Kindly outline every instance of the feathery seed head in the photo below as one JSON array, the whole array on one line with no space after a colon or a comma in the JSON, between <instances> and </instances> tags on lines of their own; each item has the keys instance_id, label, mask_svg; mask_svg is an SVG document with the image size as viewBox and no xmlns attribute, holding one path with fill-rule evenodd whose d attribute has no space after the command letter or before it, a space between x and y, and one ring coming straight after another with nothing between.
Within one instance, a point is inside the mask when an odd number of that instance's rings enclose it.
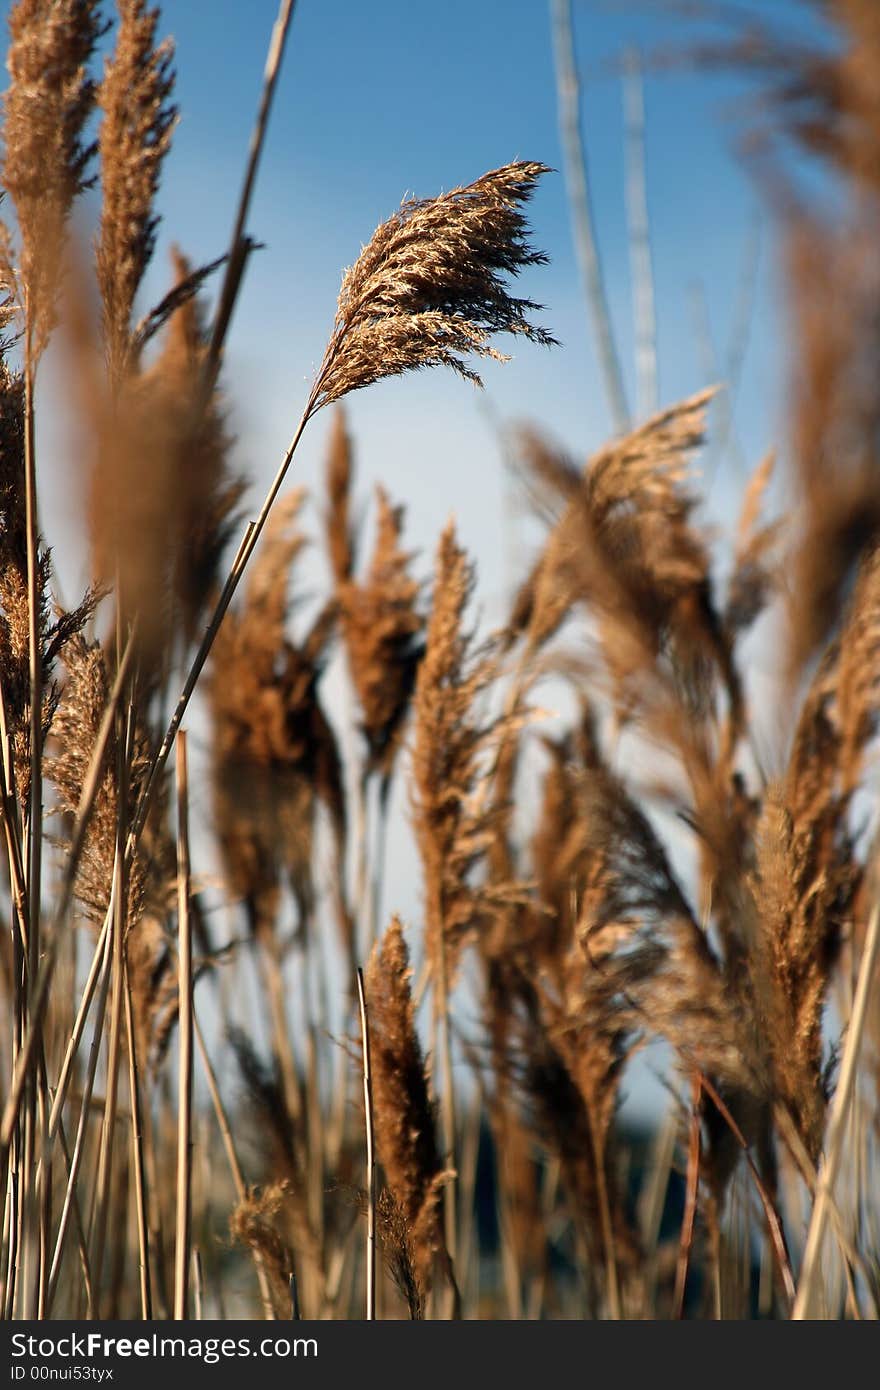
<instances>
[{"instance_id":1,"label":"feathery seed head","mask_svg":"<svg viewBox=\"0 0 880 1390\"><path fill-rule=\"evenodd\" d=\"M555 341L547 331L531 323L530 315L542 306L510 295L502 278L546 261L546 256L529 246L527 222L522 210L547 166L538 163L515 162L489 172L471 184L427 200L408 199L377 231L343 278L334 327L310 400L309 413L379 380L414 369L444 365L480 386L480 376L464 362L465 355L506 360L490 341L496 333L512 333L549 346Z\"/></svg>"},{"instance_id":2,"label":"feathery seed head","mask_svg":"<svg viewBox=\"0 0 880 1390\"><path fill-rule=\"evenodd\" d=\"M103 309L105 342L112 379L118 380L127 365L132 309L136 292L154 249L159 218L151 211L164 158L168 151L178 111L170 101L174 80L172 68L173 44L170 38L153 47L160 11L148 9L144 0L118 0L120 19L115 52L107 62L97 99L103 115L99 136L103 200L96 262Z\"/></svg>"},{"instance_id":3,"label":"feathery seed head","mask_svg":"<svg viewBox=\"0 0 880 1390\"><path fill-rule=\"evenodd\" d=\"M55 301L68 216L74 197L89 185L88 166L96 147L82 144L82 133L94 101L94 86L86 70L102 29L99 16L99 0L19 0L9 15L10 45L8 63L11 81L3 100L5 109L2 183L15 203L21 241L21 274L27 297L32 354L38 357L54 325Z\"/></svg>"}]
</instances>

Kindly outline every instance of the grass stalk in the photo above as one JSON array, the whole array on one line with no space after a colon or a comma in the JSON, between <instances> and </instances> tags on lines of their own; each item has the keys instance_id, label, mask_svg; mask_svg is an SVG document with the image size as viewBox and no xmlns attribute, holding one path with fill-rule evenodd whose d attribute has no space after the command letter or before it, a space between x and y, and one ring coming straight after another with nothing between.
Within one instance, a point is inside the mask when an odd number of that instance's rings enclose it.
<instances>
[{"instance_id":1,"label":"grass stalk","mask_svg":"<svg viewBox=\"0 0 880 1390\"><path fill-rule=\"evenodd\" d=\"M178 967L179 989L178 1024L179 1038L178 1094L177 1200L176 1204L174 1317L178 1321L188 1317L188 1285L190 1265L192 1165L192 1033L193 999L192 934L190 912L190 869L187 755L185 731L181 730L177 740L177 804L178 814L177 837L178 895Z\"/></svg>"},{"instance_id":2,"label":"grass stalk","mask_svg":"<svg viewBox=\"0 0 880 1390\"><path fill-rule=\"evenodd\" d=\"M565 162L565 172L570 201L576 254L594 331L601 373L615 433L624 433L630 420L620 362L613 331L595 229L586 151L582 135L581 90L575 59L571 0L552 0L552 23L559 111L559 122Z\"/></svg>"},{"instance_id":3,"label":"grass stalk","mask_svg":"<svg viewBox=\"0 0 880 1390\"><path fill-rule=\"evenodd\" d=\"M153 1313L148 1208L145 1171L141 1089L138 1069L135 1032L128 964L124 964L125 1013L131 1122L132 1158L135 1186L136 1221L138 1237L138 1264L141 1315L144 1321L152 1321Z\"/></svg>"},{"instance_id":4,"label":"grass stalk","mask_svg":"<svg viewBox=\"0 0 880 1390\"><path fill-rule=\"evenodd\" d=\"M364 984L363 971L358 967L357 978L362 1050L362 1064L366 1141L367 1240L366 1245L366 1320L375 1320L376 1316L376 1170L373 1119L373 1110L369 1023Z\"/></svg>"},{"instance_id":5,"label":"grass stalk","mask_svg":"<svg viewBox=\"0 0 880 1390\"><path fill-rule=\"evenodd\" d=\"M229 1119L224 1106L217 1081L197 1015L193 1012L193 1028L214 1110L238 1200L242 1202L247 1198L247 1187L236 1151ZM253 1248L252 1253L259 1286L264 1315L269 1320L275 1320L275 1315L264 1258L259 1250Z\"/></svg>"}]
</instances>

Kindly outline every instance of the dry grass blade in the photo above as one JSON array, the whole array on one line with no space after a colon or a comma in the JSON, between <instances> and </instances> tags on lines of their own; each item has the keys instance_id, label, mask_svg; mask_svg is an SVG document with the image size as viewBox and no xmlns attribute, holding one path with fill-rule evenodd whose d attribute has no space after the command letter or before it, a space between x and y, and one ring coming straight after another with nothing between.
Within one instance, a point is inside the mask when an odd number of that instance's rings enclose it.
<instances>
[{"instance_id":1,"label":"dry grass blade","mask_svg":"<svg viewBox=\"0 0 880 1390\"><path fill-rule=\"evenodd\" d=\"M191 1140L192 1126L192 1004L193 1000L192 933L190 909L191 880L190 876L188 775L186 737L182 730L177 742L178 876L178 912L179 934L178 959L179 991L179 1042L176 1228L175 1251L174 1318L181 1321L187 1319L190 1269L192 1166Z\"/></svg>"},{"instance_id":2,"label":"dry grass blade","mask_svg":"<svg viewBox=\"0 0 880 1390\"><path fill-rule=\"evenodd\" d=\"M245 235L246 222L261 155L265 140L273 97L280 70L287 38L293 16L295 0L280 0L278 13L271 35L258 111L250 143L248 159L226 263L227 269L219 299L206 362L205 379L205 397L209 396L220 364L224 342L247 257L254 244Z\"/></svg>"},{"instance_id":3,"label":"dry grass blade","mask_svg":"<svg viewBox=\"0 0 880 1390\"><path fill-rule=\"evenodd\" d=\"M598 249L589 184L586 152L583 146L580 85L575 57L572 16L572 0L553 0L552 10L554 51L556 64L560 127L566 159L566 174L575 235L575 247L596 339L599 360L615 432L621 434L627 427L629 414L619 357L615 341Z\"/></svg>"},{"instance_id":4,"label":"dry grass blade","mask_svg":"<svg viewBox=\"0 0 880 1390\"><path fill-rule=\"evenodd\" d=\"M372 1076L369 1020L363 973L359 968L356 975L361 1029L363 1088L365 1114L367 1190L367 1269L366 1292L366 1320L376 1320L376 1213L377 1197L373 1113Z\"/></svg>"}]
</instances>

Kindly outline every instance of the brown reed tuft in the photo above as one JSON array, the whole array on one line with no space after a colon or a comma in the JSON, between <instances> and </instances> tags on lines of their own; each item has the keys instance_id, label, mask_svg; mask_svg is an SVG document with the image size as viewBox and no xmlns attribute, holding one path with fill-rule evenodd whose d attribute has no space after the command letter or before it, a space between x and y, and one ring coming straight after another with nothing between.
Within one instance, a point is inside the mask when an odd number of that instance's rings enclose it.
<instances>
[{"instance_id":1,"label":"brown reed tuft","mask_svg":"<svg viewBox=\"0 0 880 1390\"><path fill-rule=\"evenodd\" d=\"M188 259L173 247L172 252L176 288L183 290L181 301L169 317L163 349L155 368L158 409L164 410L173 424L175 440L175 490L170 515L173 543L171 590L185 643L198 636L208 606L217 591L222 557L240 519L239 506L245 491L245 478L231 466L233 440L228 431L223 397L216 384L207 402L202 400L202 384L210 338L200 297L186 288L193 285L194 273Z\"/></svg>"},{"instance_id":2,"label":"brown reed tuft","mask_svg":"<svg viewBox=\"0 0 880 1390\"><path fill-rule=\"evenodd\" d=\"M290 1316L290 1279L294 1269L293 1255L284 1235L284 1213L288 1186L283 1182L275 1182L262 1187L252 1187L230 1214L229 1225L232 1240L260 1256L269 1275L275 1317Z\"/></svg>"},{"instance_id":3,"label":"brown reed tuft","mask_svg":"<svg viewBox=\"0 0 880 1390\"><path fill-rule=\"evenodd\" d=\"M423 1316L423 1303L422 1294L415 1268L415 1258L410 1229L403 1211L388 1187L382 1189L377 1202L377 1231L388 1270L395 1285L406 1303L411 1320L421 1320Z\"/></svg>"},{"instance_id":4,"label":"brown reed tuft","mask_svg":"<svg viewBox=\"0 0 880 1390\"><path fill-rule=\"evenodd\" d=\"M163 820L163 793L126 877L127 899L122 915L139 1057L155 1069L164 1054L177 1014L177 980L167 943L165 924L176 886L174 848ZM106 657L99 643L75 634L64 647L64 663L68 671L51 727L54 750L46 760L46 775L54 784L57 796L56 810L69 819L77 812L84 782L110 692L111 680ZM120 809L116 769L118 753L115 736L111 736L77 872L74 891L86 918L97 928L103 922L110 903L120 810L125 824L129 824L151 763L152 743L142 724L135 723L127 756L127 805Z\"/></svg>"},{"instance_id":5,"label":"brown reed tuft","mask_svg":"<svg viewBox=\"0 0 880 1390\"><path fill-rule=\"evenodd\" d=\"M310 398L309 413L377 381L415 369L444 365L478 385L480 377L464 360L465 355L507 360L489 341L497 333L511 333L548 346L555 343L549 332L531 323L529 315L542 306L509 295L503 277L546 262L546 257L528 244L529 228L521 208L531 197L540 176L550 171L542 164L520 161L490 171L471 184L427 200L409 200L378 229L342 281L334 327Z\"/></svg>"},{"instance_id":6,"label":"brown reed tuft","mask_svg":"<svg viewBox=\"0 0 880 1390\"><path fill-rule=\"evenodd\" d=\"M789 680L795 684L831 638L840 607L863 555L875 546L880 525L877 503L877 394L871 387L871 363L877 360L879 280L873 251L880 226L878 159L880 120L876 76L880 55L880 30L873 0L832 0L821 7L822 37L802 36L797 39L767 16L729 16L737 31L731 41L707 48L707 61L760 73L764 95L755 147L772 205L780 217L785 255L784 270L792 352L789 373L791 451L799 509L796 542L788 563L791 615L787 660ZM803 176L805 164L785 157L792 149L823 165L833 182L835 197L832 210L812 195Z\"/></svg>"},{"instance_id":7,"label":"brown reed tuft","mask_svg":"<svg viewBox=\"0 0 880 1390\"><path fill-rule=\"evenodd\" d=\"M395 916L381 940L373 948L365 977L371 1024L374 1118L378 1153L395 1200L405 1220L413 1252L413 1263L422 1296L429 1291L435 1256L448 1263L440 1213L441 1190L446 1179L437 1142L434 1111L429 1098L424 1059L415 1026L415 1010L411 992L409 957L400 921Z\"/></svg>"},{"instance_id":8,"label":"brown reed tuft","mask_svg":"<svg viewBox=\"0 0 880 1390\"><path fill-rule=\"evenodd\" d=\"M859 220L836 230L800 216L793 220L788 235L788 274L794 338L799 347L792 369L792 448L801 503L796 543L789 561L791 618L788 663L789 676L794 680L831 638L845 596L863 555L875 547L880 530L877 483L880 460L876 446L880 417L876 393L871 388L865 366L877 359L880 283L869 249L875 242L880 219L859 212Z\"/></svg>"},{"instance_id":9,"label":"brown reed tuft","mask_svg":"<svg viewBox=\"0 0 880 1390\"><path fill-rule=\"evenodd\" d=\"M568 1065L569 1058L559 1048L568 1039L554 1012L548 1021L539 993L524 979L519 988L518 1055L514 1054L511 1073L525 1102L527 1124L557 1161L569 1212L577 1233L588 1255L584 1263L594 1317L599 1314L600 1269L609 1238L603 1232L603 1205L608 1211L607 1196L612 1195L612 1217L616 1230L616 1244L621 1255L633 1248L607 1155L601 1157L601 1175L597 1162L596 1140L586 1102Z\"/></svg>"},{"instance_id":10,"label":"brown reed tuft","mask_svg":"<svg viewBox=\"0 0 880 1390\"><path fill-rule=\"evenodd\" d=\"M402 507L393 507L381 485L376 490L378 513L373 553L363 581L346 580L337 587L341 628L347 651L349 668L361 710L361 729L368 749L364 775L379 774L386 794L412 697L418 668L424 649L422 637L425 622L417 606L421 585L408 573L412 557L400 547L404 512Z\"/></svg>"},{"instance_id":11,"label":"brown reed tuft","mask_svg":"<svg viewBox=\"0 0 880 1390\"><path fill-rule=\"evenodd\" d=\"M724 628L730 638L740 636L754 623L781 585L779 547L783 530L781 522L759 524L760 513L775 466L775 457L772 453L767 455L755 470L745 491L742 504L735 547L733 569L728 583L724 613Z\"/></svg>"},{"instance_id":12,"label":"brown reed tuft","mask_svg":"<svg viewBox=\"0 0 880 1390\"><path fill-rule=\"evenodd\" d=\"M95 428L95 453L89 481L93 573L116 588L124 629L137 615L143 675L162 670L177 637L186 645L200 629L205 606L215 589L220 559L236 523L244 482L229 466L230 440L217 391L206 404L201 399L201 380L208 339L197 300L188 292L169 317L160 354L147 372L131 368L114 393L94 376L85 387ZM175 249L173 256L176 285L190 284L190 263ZM95 350L87 341L80 346L81 355Z\"/></svg>"},{"instance_id":13,"label":"brown reed tuft","mask_svg":"<svg viewBox=\"0 0 880 1390\"><path fill-rule=\"evenodd\" d=\"M665 850L645 813L635 804L620 778L599 762L582 786L583 811L597 860L582 899L578 931L587 960L605 974L609 998L616 997L622 1010L632 1009L640 1027L667 1039L687 1064L720 1079L724 1085L759 1093L764 1082L739 1001L728 992L723 972L707 938L697 923L669 864Z\"/></svg>"},{"instance_id":14,"label":"brown reed tuft","mask_svg":"<svg viewBox=\"0 0 880 1390\"><path fill-rule=\"evenodd\" d=\"M244 903L252 932L259 936L274 929L282 879L288 878L296 900L299 932L308 931L316 904L312 867L314 824L319 803L323 803L330 815L341 863L345 839L345 808L340 760L335 737L319 700L318 687L327 648L335 627L335 609L323 608L299 646L286 636L290 571L306 540L295 524L305 496L301 489L288 494L273 513L260 555L251 572L243 606L227 614L214 648L210 695L215 737L212 769L215 816L230 891Z\"/></svg>"},{"instance_id":15,"label":"brown reed tuft","mask_svg":"<svg viewBox=\"0 0 880 1390\"><path fill-rule=\"evenodd\" d=\"M592 458L583 473L531 433L522 437L523 453L537 498L553 521L546 547L516 600L510 621L510 637L525 635L533 648L549 640L573 606L582 602L597 619L603 660L612 679L619 717L628 718L638 706L638 683L646 671L654 671L662 659L671 680L695 717L705 714L712 670L721 673L735 729L741 720L741 688L713 595L708 548L693 521L696 500L687 483L687 461L704 440L706 407L713 393L705 391L666 410Z\"/></svg>"},{"instance_id":16,"label":"brown reed tuft","mask_svg":"<svg viewBox=\"0 0 880 1390\"><path fill-rule=\"evenodd\" d=\"M94 84L86 71L101 31L98 0L19 0L9 15L10 46L7 60L11 81L4 97L3 162L0 181L15 203L21 246L20 270L31 361L40 356L54 324L55 302L68 217L74 198L90 184L88 169L96 147L83 141L84 130L94 102Z\"/></svg>"},{"instance_id":17,"label":"brown reed tuft","mask_svg":"<svg viewBox=\"0 0 880 1390\"><path fill-rule=\"evenodd\" d=\"M413 826L422 863L425 898L426 957L436 982L445 979L445 988L451 990L461 950L500 905L520 900L520 885L488 879L479 885L472 877L493 839L497 809L483 801L481 789L482 760L493 738L504 732L504 721L484 722L475 706L499 671L497 655L489 648L477 649L465 625L465 611L475 583L475 567L457 541L452 520L441 534L437 552L425 655L420 666L416 685L412 763Z\"/></svg>"},{"instance_id":18,"label":"brown reed tuft","mask_svg":"<svg viewBox=\"0 0 880 1390\"><path fill-rule=\"evenodd\" d=\"M815 1157L821 1147L827 1086L823 1038L824 1009L840 944L849 929L862 871L855 855L855 837L849 823L852 799L861 782L865 750L877 731L880 691L875 676L880 616L877 552L865 556L838 637L826 651L805 698L784 777L767 794L757 833L757 861L752 890L757 931L752 964L753 989L772 1066L776 1093L787 1108L808 1151Z\"/></svg>"},{"instance_id":19,"label":"brown reed tuft","mask_svg":"<svg viewBox=\"0 0 880 1390\"><path fill-rule=\"evenodd\" d=\"M231 1029L229 1038L244 1087L244 1098L259 1141L259 1152L273 1183L279 1187L290 1247L313 1265L319 1261L319 1244L308 1209L305 1174L300 1157L300 1136L296 1133L286 1101L284 1086L277 1058L268 1066L261 1061L248 1037L240 1029Z\"/></svg>"},{"instance_id":20,"label":"brown reed tuft","mask_svg":"<svg viewBox=\"0 0 880 1390\"><path fill-rule=\"evenodd\" d=\"M96 252L97 277L101 294L105 343L111 380L118 383L128 367L132 313L137 290L153 254L159 217L152 210L164 158L168 152L178 111L171 101L174 82L172 66L173 43L169 38L155 46L155 35L159 17L158 8L148 9L145 0L117 0L119 23L115 51L107 61L96 99L103 115L99 133L102 192L100 232Z\"/></svg>"}]
</instances>

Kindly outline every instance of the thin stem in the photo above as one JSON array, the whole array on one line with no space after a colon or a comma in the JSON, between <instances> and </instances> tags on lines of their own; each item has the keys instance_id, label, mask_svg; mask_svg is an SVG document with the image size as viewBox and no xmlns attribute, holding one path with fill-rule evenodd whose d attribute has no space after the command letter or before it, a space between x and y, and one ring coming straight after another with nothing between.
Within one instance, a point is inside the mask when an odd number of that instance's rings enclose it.
<instances>
[{"instance_id":1,"label":"thin stem","mask_svg":"<svg viewBox=\"0 0 880 1390\"><path fill-rule=\"evenodd\" d=\"M188 1281L190 1258L192 1165L191 1160L192 1106L192 1019L193 1001L192 936L189 906L190 896L190 861L188 819L188 788L186 734L182 729L177 740L177 803L178 917L179 929L178 960L179 996L178 1018L179 1038L178 1100L177 1200L176 1211L174 1319L185 1320L188 1314Z\"/></svg>"},{"instance_id":2,"label":"thin stem","mask_svg":"<svg viewBox=\"0 0 880 1390\"><path fill-rule=\"evenodd\" d=\"M356 979L358 994L362 1044L362 1061L366 1138L367 1206L367 1265L366 1320L376 1320L376 1173L374 1141L371 1067L369 1026L364 985L363 971L358 967Z\"/></svg>"},{"instance_id":3,"label":"thin stem","mask_svg":"<svg viewBox=\"0 0 880 1390\"><path fill-rule=\"evenodd\" d=\"M268 998L273 1048L280 1070L285 1104L296 1139L297 1149L302 1146L300 1122L303 1114L303 1104L299 1078L289 1033L282 964L279 958L280 948L275 937L258 943L260 975Z\"/></svg>"},{"instance_id":4,"label":"thin stem","mask_svg":"<svg viewBox=\"0 0 880 1390\"><path fill-rule=\"evenodd\" d=\"M571 0L552 0L554 50L556 65L560 132L563 146L566 176L574 231L575 249L595 334L599 361L615 432L622 433L628 428L629 415L619 358L614 338L595 230L589 182L587 158L581 131L581 92L574 54Z\"/></svg>"},{"instance_id":5,"label":"thin stem","mask_svg":"<svg viewBox=\"0 0 880 1390\"><path fill-rule=\"evenodd\" d=\"M111 918L106 914L98 937L89 973L80 1005L66 1049L58 1082L55 1091L49 1122L49 1142L51 1143L57 1131L73 1072L73 1066L83 1034L102 967Z\"/></svg>"},{"instance_id":6,"label":"thin stem","mask_svg":"<svg viewBox=\"0 0 880 1390\"><path fill-rule=\"evenodd\" d=\"M281 0L270 40L257 116L250 143L248 159L226 262L226 269L219 299L205 367L204 397L209 396L217 378L225 339L247 258L252 245L245 236L246 221L267 129L272 102L296 0Z\"/></svg>"},{"instance_id":7,"label":"thin stem","mask_svg":"<svg viewBox=\"0 0 880 1390\"><path fill-rule=\"evenodd\" d=\"M41 597L39 579L39 542L34 422L34 388L35 368L30 317L27 313L24 381L25 391L24 414L25 490L28 610L28 644L30 699L30 771L27 873L29 916L26 989L30 1027L40 955L39 927L40 923L42 853L42 723L43 683L41 637ZM23 1209L25 1220L23 1247L25 1267L25 1317L36 1317L37 1292L31 1271L39 1262L35 1246L38 1238L35 1227L35 1141L37 1121L37 1088L32 1074L25 1078L25 1105L23 1183Z\"/></svg>"},{"instance_id":8,"label":"thin stem","mask_svg":"<svg viewBox=\"0 0 880 1390\"><path fill-rule=\"evenodd\" d=\"M193 1011L193 1028L228 1162L239 1203L247 1199L247 1187L234 1144L230 1123L223 1104L216 1077L196 1014ZM275 1315L264 1259L259 1250L253 1249L252 1253L266 1319L275 1320Z\"/></svg>"},{"instance_id":9,"label":"thin stem","mask_svg":"<svg viewBox=\"0 0 880 1390\"><path fill-rule=\"evenodd\" d=\"M591 1116L590 1121L590 1132L597 1182L597 1196L605 1257L608 1305L609 1313L612 1320L621 1320L622 1311L616 1253L608 1187L604 1146L599 1143L594 1124Z\"/></svg>"},{"instance_id":10,"label":"thin stem","mask_svg":"<svg viewBox=\"0 0 880 1390\"><path fill-rule=\"evenodd\" d=\"M32 358L31 331L28 327L25 368L25 415L24 428L26 529L28 593L28 632L30 699L30 802L28 848L28 880L30 915L29 930L29 968L31 986L35 982L39 960L39 941L42 823L42 659L40 639L40 612L37 497L33 399L35 370Z\"/></svg>"},{"instance_id":11,"label":"thin stem","mask_svg":"<svg viewBox=\"0 0 880 1390\"><path fill-rule=\"evenodd\" d=\"M358 779L358 790L355 807L356 856L357 860L354 910L356 939L355 951L359 951L361 960L367 958L372 945L369 901L370 894L369 853L369 798L370 776L364 770Z\"/></svg>"},{"instance_id":12,"label":"thin stem","mask_svg":"<svg viewBox=\"0 0 880 1390\"><path fill-rule=\"evenodd\" d=\"M113 987L108 1047L105 1104L95 1192L92 1232L92 1266L96 1289L100 1291L113 1172L113 1155L116 1133L119 1073L121 1062L125 989L124 972L128 918L128 876L124 853L129 782L128 778L133 730L133 709L129 703L127 722L123 725L121 714L117 709L116 800L116 848L114 866L114 908L112 926Z\"/></svg>"},{"instance_id":13,"label":"thin stem","mask_svg":"<svg viewBox=\"0 0 880 1390\"><path fill-rule=\"evenodd\" d=\"M142 1320L149 1321L153 1318L149 1237L149 1229L143 1146L143 1129L140 1092L130 980L127 959L124 963L125 1012L129 1073L129 1085L131 1116L132 1154L135 1182L135 1192L139 1261L139 1284Z\"/></svg>"},{"instance_id":14,"label":"thin stem","mask_svg":"<svg viewBox=\"0 0 880 1390\"><path fill-rule=\"evenodd\" d=\"M626 128L626 180L630 251L635 323L638 415L642 419L651 417L658 408L657 336L653 271L648 210L645 147L645 117L644 90L638 51L631 47L625 56L624 97Z\"/></svg>"},{"instance_id":15,"label":"thin stem","mask_svg":"<svg viewBox=\"0 0 880 1390\"><path fill-rule=\"evenodd\" d=\"M88 1060L80 1107L80 1113L62 1212L50 1272L46 1304L51 1307L60 1269L71 1206L75 1192L80 1167L84 1153L86 1132L103 1030L103 1023L110 983L112 940L109 932L105 941L101 980L95 1024ZM114 912L112 901L108 911L108 917ZM95 1286L93 1295L98 1296L98 1290Z\"/></svg>"},{"instance_id":16,"label":"thin stem","mask_svg":"<svg viewBox=\"0 0 880 1390\"><path fill-rule=\"evenodd\" d=\"M699 1078L702 1089L709 1095L743 1152L745 1160L763 1207L778 1268L789 1303L794 1304L795 1288L782 1222L751 1155L745 1136L712 1082L704 1073Z\"/></svg>"},{"instance_id":17,"label":"thin stem","mask_svg":"<svg viewBox=\"0 0 880 1390\"><path fill-rule=\"evenodd\" d=\"M194 1246L192 1250L191 1267L191 1273L193 1292L193 1319L199 1321L203 1319L203 1288L204 1282L201 1255L198 1247Z\"/></svg>"},{"instance_id":18,"label":"thin stem","mask_svg":"<svg viewBox=\"0 0 880 1390\"><path fill-rule=\"evenodd\" d=\"M126 680L133 650L134 629L130 636L98 733L81 793L73 830L70 850L56 905L51 928L34 989L27 1032L17 1057L10 1088L0 1123L0 1171L5 1168L13 1130L16 1125L24 1089L42 1033L42 1019L45 1011L64 925L72 898L75 880L93 810L101 772L117 706Z\"/></svg>"},{"instance_id":19,"label":"thin stem","mask_svg":"<svg viewBox=\"0 0 880 1390\"><path fill-rule=\"evenodd\" d=\"M451 1269L455 1267L457 1250L456 1112L453 1077L449 1015L446 939L441 918L439 937L438 962L438 976L435 993L435 1026L442 1067L442 1090L441 1109L444 1145L444 1161L450 1175L443 1188L444 1210L444 1236Z\"/></svg>"},{"instance_id":20,"label":"thin stem","mask_svg":"<svg viewBox=\"0 0 880 1390\"><path fill-rule=\"evenodd\" d=\"M683 1317L686 1283L694 1232L698 1196L701 1142L700 1135L700 1111L701 1085L700 1078L695 1076L692 1083L692 1099L685 1209L682 1224L673 1298L673 1318L679 1320Z\"/></svg>"}]
</instances>

